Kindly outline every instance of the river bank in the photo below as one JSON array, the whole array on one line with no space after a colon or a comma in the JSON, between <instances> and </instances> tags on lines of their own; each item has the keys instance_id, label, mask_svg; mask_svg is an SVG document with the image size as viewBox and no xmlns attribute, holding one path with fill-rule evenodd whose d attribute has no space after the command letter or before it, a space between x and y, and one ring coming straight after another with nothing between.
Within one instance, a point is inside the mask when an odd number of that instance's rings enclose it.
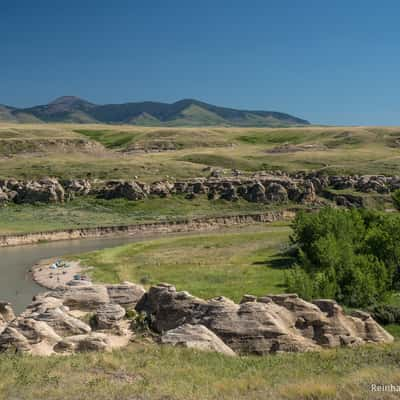
<instances>
[{"instance_id":1,"label":"river bank","mask_svg":"<svg viewBox=\"0 0 400 400\"><path fill-rule=\"evenodd\" d=\"M17 313L21 313L32 300L32 297L44 291L43 287L36 283L32 278L32 267L40 262L40 260L56 259L71 255L84 253L106 248L110 248L151 238L150 235L127 236L96 238L88 238L80 240L69 240L26 245L22 248L17 246L4 247L0 248L0 273L2 277L0 280L0 300L10 302Z\"/></svg>"},{"instance_id":2,"label":"river bank","mask_svg":"<svg viewBox=\"0 0 400 400\"><path fill-rule=\"evenodd\" d=\"M159 233L180 233L196 231L202 232L217 229L225 226L273 222L283 220L291 220L295 215L295 211L291 210L278 210L261 213L211 217L203 217L170 221L165 221L144 223L127 225L107 226L91 228L85 228L62 230L40 232L24 234L12 234L0 236L0 247L6 247L67 240L91 238L114 237L130 235L128 236Z\"/></svg>"},{"instance_id":3,"label":"river bank","mask_svg":"<svg viewBox=\"0 0 400 400\"><path fill-rule=\"evenodd\" d=\"M31 274L33 281L44 288L53 290L59 287L65 287L67 283L74 279L74 276L81 275L83 269L78 261L72 261L64 262L65 266L59 266L56 268L50 268L54 265L60 260L57 256L53 258L39 261L38 263L33 266Z\"/></svg>"}]
</instances>

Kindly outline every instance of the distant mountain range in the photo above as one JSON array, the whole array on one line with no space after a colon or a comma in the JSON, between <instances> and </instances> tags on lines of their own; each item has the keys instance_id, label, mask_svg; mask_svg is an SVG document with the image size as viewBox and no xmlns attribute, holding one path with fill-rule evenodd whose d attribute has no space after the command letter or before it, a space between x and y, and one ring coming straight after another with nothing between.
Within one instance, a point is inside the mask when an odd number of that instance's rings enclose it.
<instances>
[{"instance_id":1,"label":"distant mountain range","mask_svg":"<svg viewBox=\"0 0 400 400\"><path fill-rule=\"evenodd\" d=\"M272 127L298 125L309 125L308 121L281 112L240 110L216 106L192 99L185 99L171 104L156 102L142 102L118 104L97 105L73 96L63 96L47 104L24 109L0 105L0 122L9 122L30 123L41 122L84 123L128 124L137 125L160 126L199 126L212 125L235 126L259 126Z\"/></svg>"}]
</instances>

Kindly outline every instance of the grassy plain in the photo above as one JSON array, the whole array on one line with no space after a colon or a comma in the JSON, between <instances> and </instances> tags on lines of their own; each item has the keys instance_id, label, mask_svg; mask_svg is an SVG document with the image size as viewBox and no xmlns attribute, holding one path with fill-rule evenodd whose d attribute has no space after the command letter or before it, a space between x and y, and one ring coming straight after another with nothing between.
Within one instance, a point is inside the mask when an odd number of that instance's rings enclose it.
<instances>
[{"instance_id":1,"label":"grassy plain","mask_svg":"<svg viewBox=\"0 0 400 400\"><path fill-rule=\"evenodd\" d=\"M370 385L376 383L400 385L400 342L388 346L366 346L355 349L343 349L301 354L290 353L261 357L246 357L234 358L212 353L204 353L187 349L164 347L145 343L141 340L122 350L111 353L92 353L80 354L69 357L61 356L45 358L0 355L0 400L33 400L40 399L63 400L255 400L373 400L396 399L397 393L370 392Z\"/></svg>"},{"instance_id":2,"label":"grassy plain","mask_svg":"<svg viewBox=\"0 0 400 400\"><path fill-rule=\"evenodd\" d=\"M254 128L215 127L179 128L99 125L49 124L24 125L12 124L0 124L0 177L36 178L49 175L63 177L131 178L135 175L146 181L152 181L169 176L180 178L207 175L206 167L235 168L250 172L257 170L324 170L331 173L395 174L400 166L400 128L352 127Z\"/></svg>"},{"instance_id":3,"label":"grassy plain","mask_svg":"<svg viewBox=\"0 0 400 400\"><path fill-rule=\"evenodd\" d=\"M270 293L284 292L284 269L290 266L290 260L280 254L286 248L291 227L285 223L267 224L263 224L245 227L227 229L220 232L177 237L167 237L89 253L79 257L84 265L95 267L89 272L96 281L117 283L125 280L142 283L147 286L161 282L166 282L176 285L178 290L186 290L200 297L207 298L224 295L238 302L245 293L261 296Z\"/></svg>"}]
</instances>

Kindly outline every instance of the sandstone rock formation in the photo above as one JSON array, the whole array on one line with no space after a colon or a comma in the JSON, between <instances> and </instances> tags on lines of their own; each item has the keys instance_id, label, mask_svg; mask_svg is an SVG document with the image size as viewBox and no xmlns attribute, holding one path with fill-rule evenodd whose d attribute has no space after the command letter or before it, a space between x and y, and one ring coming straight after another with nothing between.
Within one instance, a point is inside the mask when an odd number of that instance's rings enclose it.
<instances>
[{"instance_id":1,"label":"sandstone rock formation","mask_svg":"<svg viewBox=\"0 0 400 400\"><path fill-rule=\"evenodd\" d=\"M164 344L177 345L207 351L215 351L230 356L234 356L235 354L221 339L203 325L195 325L185 324L167 332L161 336L161 342Z\"/></svg>"},{"instance_id":2,"label":"sandstone rock formation","mask_svg":"<svg viewBox=\"0 0 400 400\"><path fill-rule=\"evenodd\" d=\"M207 178L195 178L182 181L170 180L159 181L149 184L143 183L136 179L132 180L90 181L86 179L65 180L61 181L55 178L46 178L36 181L25 181L12 179L6 180L0 180L0 205L8 202L23 203L34 203L38 202L49 203L62 202L70 200L77 196L91 195L106 199L124 198L131 201L143 200L151 196L162 198L178 194L182 195L189 200L198 195L206 195L210 199L223 199L229 201L236 201L241 198L250 202L283 203L289 201L301 203L317 203L323 198L335 199L329 189L349 189L356 192L386 194L400 188L400 176L371 175L357 176L328 176L317 173L297 173L289 175L279 171L269 173L261 171L248 176L233 171L232 176L223 176L219 174L212 174ZM351 202L351 198L347 198L347 204L342 198L338 201L340 205L359 206L359 204Z\"/></svg>"},{"instance_id":3,"label":"sandstone rock formation","mask_svg":"<svg viewBox=\"0 0 400 400\"><path fill-rule=\"evenodd\" d=\"M136 309L144 311L151 315L152 327L156 332L163 333L177 328L185 324L203 325L216 334L227 345L237 353L265 354L280 351L304 351L315 350L321 347L350 346L370 342L390 342L394 339L367 314L345 315L339 305L330 300L320 300L313 303L306 302L294 294L265 296L260 298L246 297L241 304L237 304L223 297L215 298L207 301L192 296L186 292L177 292L173 285L161 284L151 288L138 304Z\"/></svg>"},{"instance_id":4,"label":"sandstone rock formation","mask_svg":"<svg viewBox=\"0 0 400 400\"><path fill-rule=\"evenodd\" d=\"M119 284L106 285L108 295L111 303L117 304L127 309L131 309L135 307L138 302L142 297L145 293L145 291L141 285L134 284L129 282L123 282Z\"/></svg>"},{"instance_id":5,"label":"sandstone rock formation","mask_svg":"<svg viewBox=\"0 0 400 400\"><path fill-rule=\"evenodd\" d=\"M120 322L124 317L126 313L125 309L118 304L113 303L109 303L98 308L98 309L95 315L95 326L99 329L105 329L105 330L109 329L118 328Z\"/></svg>"},{"instance_id":6,"label":"sandstone rock formation","mask_svg":"<svg viewBox=\"0 0 400 400\"><path fill-rule=\"evenodd\" d=\"M118 285L71 285L38 295L22 314L16 317L8 303L0 303L0 352L9 350L40 355L59 353L69 354L75 352L109 350L127 345L139 325L126 318L136 314L125 310L135 310L138 315L147 317L139 322L148 321L150 329L158 335L161 343L219 352L226 355L245 354L256 354L261 355L283 351L300 352L317 350L323 347L355 346L367 343L387 343L393 341L393 337L381 327L366 313L358 311L346 316L338 304L331 300L317 300L312 303L306 302L294 294L271 295L260 297L245 295L239 305L224 297L205 300L195 297L184 291L177 291L173 285L161 284L151 287L146 294L141 286L125 282Z\"/></svg>"},{"instance_id":7,"label":"sandstone rock formation","mask_svg":"<svg viewBox=\"0 0 400 400\"><path fill-rule=\"evenodd\" d=\"M129 328L131 323L125 318L126 311L124 307L133 308L145 291L141 286L128 283L117 285L74 285L38 295L22 314L15 318L7 302L0 304L0 313L3 327L0 334L0 351L12 350L40 355L48 355L54 353L70 353L75 351L108 350L127 345L133 333Z\"/></svg>"}]
</instances>

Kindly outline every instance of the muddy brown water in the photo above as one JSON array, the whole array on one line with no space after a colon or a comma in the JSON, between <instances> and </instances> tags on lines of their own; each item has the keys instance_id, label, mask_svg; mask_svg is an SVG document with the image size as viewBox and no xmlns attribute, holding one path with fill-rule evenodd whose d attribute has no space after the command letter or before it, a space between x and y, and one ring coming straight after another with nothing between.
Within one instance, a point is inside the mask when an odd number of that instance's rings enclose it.
<instances>
[{"instance_id":1,"label":"muddy brown water","mask_svg":"<svg viewBox=\"0 0 400 400\"><path fill-rule=\"evenodd\" d=\"M0 248L0 300L11 302L15 311L19 313L23 311L27 305L31 302L33 296L38 293L46 290L35 283L31 278L28 270L40 260L59 256L59 257L112 247L145 240L162 236L162 235L143 236L129 236L114 238L102 238L75 240L43 243L35 245L28 245L12 247Z\"/></svg>"}]
</instances>

